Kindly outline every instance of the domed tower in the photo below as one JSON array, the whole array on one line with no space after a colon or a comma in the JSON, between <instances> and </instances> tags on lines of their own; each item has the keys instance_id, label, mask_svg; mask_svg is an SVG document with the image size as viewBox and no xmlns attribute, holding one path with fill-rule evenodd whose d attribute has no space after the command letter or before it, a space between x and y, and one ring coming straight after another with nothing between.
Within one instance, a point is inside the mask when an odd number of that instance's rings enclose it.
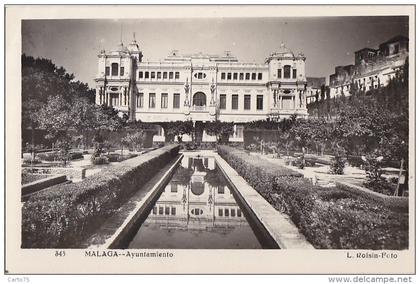
<instances>
[{"instance_id":1,"label":"domed tower","mask_svg":"<svg viewBox=\"0 0 420 284\"><path fill-rule=\"evenodd\" d=\"M135 33L133 33L133 39L131 43L129 44L127 48L131 56L131 57L135 58L137 62L142 62L142 58L143 56L138 44L135 37Z\"/></svg>"},{"instance_id":2,"label":"domed tower","mask_svg":"<svg viewBox=\"0 0 420 284\"><path fill-rule=\"evenodd\" d=\"M126 47L121 41L115 49L108 53L103 49L98 56L98 73L95 80L96 84L96 103L114 107L116 109L123 115L124 114L128 115L130 119L134 119L136 90L135 77L137 62L142 60L142 53L135 39Z\"/></svg>"},{"instance_id":3,"label":"domed tower","mask_svg":"<svg viewBox=\"0 0 420 284\"><path fill-rule=\"evenodd\" d=\"M305 117L307 116L305 93L306 76L305 73L305 63L306 57L301 53L296 55L288 48L283 43L278 50L270 54L270 56L266 59L269 69L269 78L267 86L270 96L270 115L274 118L283 118L294 114Z\"/></svg>"}]
</instances>

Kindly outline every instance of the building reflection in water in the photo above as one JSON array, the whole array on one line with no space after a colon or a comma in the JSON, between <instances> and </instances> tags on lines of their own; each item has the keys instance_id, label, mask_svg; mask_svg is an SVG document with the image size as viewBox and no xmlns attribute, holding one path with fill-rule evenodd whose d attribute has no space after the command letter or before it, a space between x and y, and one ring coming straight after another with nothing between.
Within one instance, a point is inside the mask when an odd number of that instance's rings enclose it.
<instances>
[{"instance_id":1,"label":"building reflection in water","mask_svg":"<svg viewBox=\"0 0 420 284\"><path fill-rule=\"evenodd\" d=\"M179 167L158 200L147 218L130 244L129 248L257 248L261 247L241 209L238 205L222 174L215 163L215 159L211 157L184 157Z\"/></svg>"}]
</instances>

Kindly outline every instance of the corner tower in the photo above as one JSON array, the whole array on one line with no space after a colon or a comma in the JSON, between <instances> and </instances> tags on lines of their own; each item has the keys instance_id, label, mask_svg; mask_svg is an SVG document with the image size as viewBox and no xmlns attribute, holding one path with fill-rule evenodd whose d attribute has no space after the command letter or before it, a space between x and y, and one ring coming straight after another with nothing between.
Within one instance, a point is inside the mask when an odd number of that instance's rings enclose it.
<instances>
[{"instance_id":1,"label":"corner tower","mask_svg":"<svg viewBox=\"0 0 420 284\"><path fill-rule=\"evenodd\" d=\"M98 56L98 72L95 79L96 85L96 104L111 106L118 110L122 114L127 114L130 120L135 120L135 99L137 91L135 81L136 67L138 62L141 62L142 58L142 53L134 37L133 40L127 47L121 41L114 50L107 52L105 50L101 50Z\"/></svg>"},{"instance_id":2,"label":"corner tower","mask_svg":"<svg viewBox=\"0 0 420 284\"><path fill-rule=\"evenodd\" d=\"M307 117L306 100L305 96L306 92L306 86L305 63L306 57L301 53L296 55L282 43L280 49L270 54L270 56L265 60L269 70L267 86L269 95L269 115L274 118L283 118L295 114L301 117Z\"/></svg>"}]
</instances>

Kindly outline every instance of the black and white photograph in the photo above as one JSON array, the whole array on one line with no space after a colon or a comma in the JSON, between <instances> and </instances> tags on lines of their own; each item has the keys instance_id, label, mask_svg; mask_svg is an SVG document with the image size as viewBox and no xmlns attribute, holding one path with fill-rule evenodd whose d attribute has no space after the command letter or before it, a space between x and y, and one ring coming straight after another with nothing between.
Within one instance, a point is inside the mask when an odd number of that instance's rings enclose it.
<instances>
[{"instance_id":1,"label":"black and white photograph","mask_svg":"<svg viewBox=\"0 0 420 284\"><path fill-rule=\"evenodd\" d=\"M147 273L154 270L160 273L346 273L346 264L355 266L349 272L414 273L414 166L414 6L356 6L353 14L341 6L175 6L118 6L114 7L48 6L34 8L35 17L26 17L20 6L10 7L19 24L12 29L6 16L6 62L13 70L6 75L6 135L15 142L6 144L6 273ZM37 268L17 264L25 254L64 261L55 272L46 262ZM91 265L109 261L130 264L120 271L118 267L100 272ZM217 259L222 258L206 267L183 267L182 262L194 263L197 258ZM342 268L324 266L317 254L330 255L329 261L342 264ZM297 253L284 268L275 262L286 262L286 255ZM234 260L242 257L242 262L236 270ZM139 261L150 263L136 271ZM158 260L163 266L154 268Z\"/></svg>"}]
</instances>

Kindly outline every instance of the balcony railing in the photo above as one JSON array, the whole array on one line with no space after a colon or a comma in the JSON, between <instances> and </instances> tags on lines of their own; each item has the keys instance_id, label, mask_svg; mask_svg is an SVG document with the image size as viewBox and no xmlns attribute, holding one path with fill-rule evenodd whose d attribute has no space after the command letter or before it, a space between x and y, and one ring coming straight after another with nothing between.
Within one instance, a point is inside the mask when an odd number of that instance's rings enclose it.
<instances>
[{"instance_id":1,"label":"balcony railing","mask_svg":"<svg viewBox=\"0 0 420 284\"><path fill-rule=\"evenodd\" d=\"M207 110L206 106L199 106L193 105L191 110L193 111L197 111L202 112Z\"/></svg>"}]
</instances>

